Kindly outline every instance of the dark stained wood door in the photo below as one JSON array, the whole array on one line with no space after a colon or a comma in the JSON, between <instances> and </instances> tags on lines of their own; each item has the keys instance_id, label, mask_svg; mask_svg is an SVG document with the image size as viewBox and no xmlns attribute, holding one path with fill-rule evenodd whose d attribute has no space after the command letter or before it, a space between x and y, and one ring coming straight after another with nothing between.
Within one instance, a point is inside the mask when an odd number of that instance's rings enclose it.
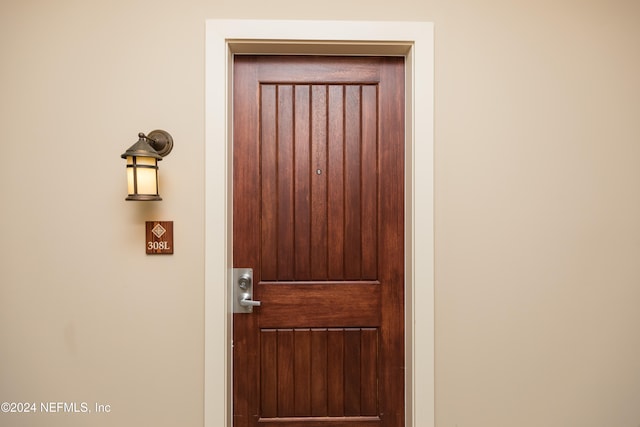
<instances>
[{"instance_id":1,"label":"dark stained wood door","mask_svg":"<svg viewBox=\"0 0 640 427\"><path fill-rule=\"evenodd\" d=\"M233 267L254 269L254 299L262 302L251 314L233 314L233 417L234 427L257 426L368 426L404 427L404 59L395 57L236 56L234 60L233 119L234 145L233 182Z\"/></svg>"}]
</instances>

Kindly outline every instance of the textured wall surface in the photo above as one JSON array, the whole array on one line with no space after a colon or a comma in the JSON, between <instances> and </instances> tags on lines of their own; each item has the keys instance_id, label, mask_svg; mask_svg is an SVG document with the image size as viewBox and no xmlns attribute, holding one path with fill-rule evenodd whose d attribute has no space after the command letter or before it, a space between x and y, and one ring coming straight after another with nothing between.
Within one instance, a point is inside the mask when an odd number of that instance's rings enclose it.
<instances>
[{"instance_id":1,"label":"textured wall surface","mask_svg":"<svg viewBox=\"0 0 640 427\"><path fill-rule=\"evenodd\" d=\"M0 196L0 401L101 403L110 405L111 413L0 414L1 426L199 426L203 425L204 307L204 31L207 18L395 20L423 20L435 23L436 425L440 427L592 427L640 425L640 364L640 261L640 6L624 0L575 1L433 0L299 2L290 0L236 2L121 0L107 2L25 0L0 3ZM163 202L141 204L124 201L126 181L121 153L135 142L138 131L167 129L177 141L173 152L161 165ZM143 246L145 219L174 220L175 255L146 257Z\"/></svg>"}]
</instances>

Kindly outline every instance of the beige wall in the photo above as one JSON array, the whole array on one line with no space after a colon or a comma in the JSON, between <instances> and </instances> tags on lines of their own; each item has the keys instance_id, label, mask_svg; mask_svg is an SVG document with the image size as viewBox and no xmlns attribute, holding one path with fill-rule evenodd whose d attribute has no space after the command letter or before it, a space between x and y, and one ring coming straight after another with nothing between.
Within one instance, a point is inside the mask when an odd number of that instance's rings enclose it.
<instances>
[{"instance_id":1,"label":"beige wall","mask_svg":"<svg viewBox=\"0 0 640 427\"><path fill-rule=\"evenodd\" d=\"M418 20L434 21L436 36L436 422L437 427L640 426L640 309L640 7L624 0L530 2L453 0L410 1L328 0L313 8L301 1L241 2L120 0L98 2L25 0L0 2L0 249L0 401L81 401L111 404L111 414L0 415L0 426L201 426L203 422L204 310L204 27L206 18ZM177 140L173 153L161 164L163 203L125 203L124 161L118 157L136 138L136 132L164 128ZM176 254L166 257L144 256L143 225L149 219L174 220Z\"/></svg>"}]
</instances>

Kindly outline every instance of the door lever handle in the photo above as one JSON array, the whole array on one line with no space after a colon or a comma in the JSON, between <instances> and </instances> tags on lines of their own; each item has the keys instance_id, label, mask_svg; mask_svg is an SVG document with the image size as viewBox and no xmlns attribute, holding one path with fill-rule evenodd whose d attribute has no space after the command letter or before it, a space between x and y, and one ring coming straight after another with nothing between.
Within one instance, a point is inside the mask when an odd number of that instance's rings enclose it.
<instances>
[{"instance_id":1,"label":"door lever handle","mask_svg":"<svg viewBox=\"0 0 640 427\"><path fill-rule=\"evenodd\" d=\"M242 306L247 307L260 306L262 302L258 301L252 300L251 301L249 293L242 293L240 296L239 300L239 304Z\"/></svg>"}]
</instances>

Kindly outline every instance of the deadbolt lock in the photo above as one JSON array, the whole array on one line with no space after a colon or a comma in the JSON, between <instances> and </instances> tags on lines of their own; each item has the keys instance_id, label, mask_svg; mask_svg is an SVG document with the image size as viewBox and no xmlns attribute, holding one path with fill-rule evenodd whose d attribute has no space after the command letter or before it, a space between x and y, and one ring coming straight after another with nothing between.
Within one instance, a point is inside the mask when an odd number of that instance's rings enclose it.
<instances>
[{"instance_id":1,"label":"deadbolt lock","mask_svg":"<svg viewBox=\"0 0 640 427\"><path fill-rule=\"evenodd\" d=\"M246 290L251 287L252 283L252 275L249 273L242 273L238 279L238 285L241 289Z\"/></svg>"}]
</instances>

